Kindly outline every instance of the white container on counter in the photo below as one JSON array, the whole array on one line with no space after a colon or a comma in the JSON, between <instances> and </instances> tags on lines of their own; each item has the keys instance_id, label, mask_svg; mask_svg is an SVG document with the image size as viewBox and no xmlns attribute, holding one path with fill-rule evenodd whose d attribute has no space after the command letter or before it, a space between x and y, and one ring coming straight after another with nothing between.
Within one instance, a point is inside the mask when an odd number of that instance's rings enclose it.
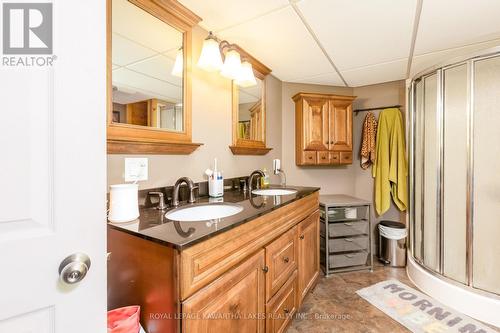
<instances>
[{"instance_id":1,"label":"white container on counter","mask_svg":"<svg viewBox=\"0 0 500 333\"><path fill-rule=\"evenodd\" d=\"M139 184L117 184L115 185L110 185L109 208L108 220L115 223L132 221L139 217L138 192Z\"/></svg>"}]
</instances>

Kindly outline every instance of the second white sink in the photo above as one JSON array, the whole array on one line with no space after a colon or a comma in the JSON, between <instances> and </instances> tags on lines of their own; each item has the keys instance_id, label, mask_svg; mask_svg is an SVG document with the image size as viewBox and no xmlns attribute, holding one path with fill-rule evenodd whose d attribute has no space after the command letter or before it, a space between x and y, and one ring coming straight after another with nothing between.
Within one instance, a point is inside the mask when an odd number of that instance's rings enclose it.
<instances>
[{"instance_id":1,"label":"second white sink","mask_svg":"<svg viewBox=\"0 0 500 333\"><path fill-rule=\"evenodd\" d=\"M252 190L252 194L268 196L279 195L288 195L297 193L297 190L291 189L280 189L274 188L276 189L260 189Z\"/></svg>"},{"instance_id":2,"label":"second white sink","mask_svg":"<svg viewBox=\"0 0 500 333\"><path fill-rule=\"evenodd\" d=\"M171 220L180 221L201 221L210 220L227 217L240 213L243 209L243 207L239 205L235 204L221 203L214 203L212 204L198 204L184 207L180 207L166 213L165 217Z\"/></svg>"}]
</instances>

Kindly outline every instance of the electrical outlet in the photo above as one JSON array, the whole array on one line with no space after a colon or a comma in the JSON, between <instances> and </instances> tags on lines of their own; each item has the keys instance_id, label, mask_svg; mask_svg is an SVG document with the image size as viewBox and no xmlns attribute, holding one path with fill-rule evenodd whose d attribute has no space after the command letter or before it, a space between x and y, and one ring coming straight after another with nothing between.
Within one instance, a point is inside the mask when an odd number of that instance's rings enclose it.
<instances>
[{"instance_id":1,"label":"electrical outlet","mask_svg":"<svg viewBox=\"0 0 500 333\"><path fill-rule=\"evenodd\" d=\"M125 175L124 173L125 182L136 181L143 181L148 179L148 158L125 158Z\"/></svg>"}]
</instances>

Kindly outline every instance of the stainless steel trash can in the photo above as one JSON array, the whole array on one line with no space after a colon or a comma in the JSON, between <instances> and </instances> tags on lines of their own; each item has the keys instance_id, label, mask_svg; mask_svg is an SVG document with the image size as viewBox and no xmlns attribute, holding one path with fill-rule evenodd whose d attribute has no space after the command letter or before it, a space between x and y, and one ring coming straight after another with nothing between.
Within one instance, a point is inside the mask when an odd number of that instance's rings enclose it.
<instances>
[{"instance_id":1,"label":"stainless steel trash can","mask_svg":"<svg viewBox=\"0 0 500 333\"><path fill-rule=\"evenodd\" d=\"M406 227L403 223L392 221L381 221L378 226L379 230L379 260L388 265L394 267L406 267L406 240L407 232Z\"/></svg>"}]
</instances>

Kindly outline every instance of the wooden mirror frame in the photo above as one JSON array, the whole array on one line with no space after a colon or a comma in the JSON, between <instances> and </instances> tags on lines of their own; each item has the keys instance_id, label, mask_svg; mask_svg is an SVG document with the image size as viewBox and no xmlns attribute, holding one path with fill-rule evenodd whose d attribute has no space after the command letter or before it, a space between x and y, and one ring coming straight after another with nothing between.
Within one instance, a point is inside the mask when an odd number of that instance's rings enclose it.
<instances>
[{"instance_id":1,"label":"wooden mirror frame","mask_svg":"<svg viewBox=\"0 0 500 333\"><path fill-rule=\"evenodd\" d=\"M232 80L232 145L229 147L234 155L266 155L272 148L266 147L266 87L265 78L272 70L260 62L236 44L230 44L225 41L220 42L221 48L228 46L235 50L240 54L241 58L249 61L252 65L255 77L261 80L263 84L262 91L261 105L262 113L262 122L263 126L262 131L262 141L238 138L239 92L239 87Z\"/></svg>"},{"instance_id":2,"label":"wooden mirror frame","mask_svg":"<svg viewBox=\"0 0 500 333\"><path fill-rule=\"evenodd\" d=\"M112 20L112 0L107 0L107 150L108 154L190 154L202 144L192 142L192 115L191 104L192 100L191 81L192 59L192 28L202 19L175 0L127 0L131 3L183 33L183 54L184 58L183 81L183 131L177 132L156 128L112 122Z\"/></svg>"}]
</instances>

